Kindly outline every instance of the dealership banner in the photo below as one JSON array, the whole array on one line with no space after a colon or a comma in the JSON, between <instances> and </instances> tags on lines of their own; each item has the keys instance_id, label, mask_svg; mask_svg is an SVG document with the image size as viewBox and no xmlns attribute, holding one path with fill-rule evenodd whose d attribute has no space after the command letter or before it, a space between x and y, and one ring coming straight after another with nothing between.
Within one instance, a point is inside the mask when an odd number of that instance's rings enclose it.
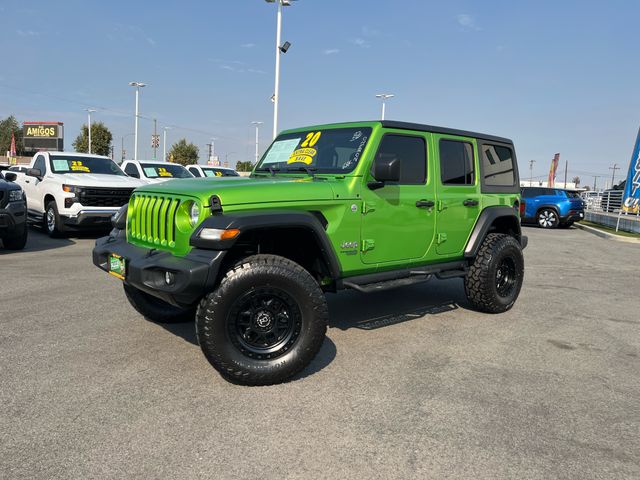
<instances>
[{"instance_id":1,"label":"dealership banner","mask_svg":"<svg viewBox=\"0 0 640 480\"><path fill-rule=\"evenodd\" d=\"M551 163L547 186L550 187L554 187L555 185L555 180L557 169L558 167L560 154L556 153Z\"/></svg>"},{"instance_id":2,"label":"dealership banner","mask_svg":"<svg viewBox=\"0 0 640 480\"><path fill-rule=\"evenodd\" d=\"M623 198L623 210L632 213L638 213L640 210L640 129L639 129L632 155L625 187Z\"/></svg>"}]
</instances>

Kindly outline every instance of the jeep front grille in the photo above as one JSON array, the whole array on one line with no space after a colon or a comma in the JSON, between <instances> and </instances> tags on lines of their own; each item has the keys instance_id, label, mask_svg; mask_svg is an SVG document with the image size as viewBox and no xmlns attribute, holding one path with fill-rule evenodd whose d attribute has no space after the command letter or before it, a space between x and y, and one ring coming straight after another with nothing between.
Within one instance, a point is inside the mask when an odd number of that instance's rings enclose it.
<instances>
[{"instance_id":1,"label":"jeep front grille","mask_svg":"<svg viewBox=\"0 0 640 480\"><path fill-rule=\"evenodd\" d=\"M180 203L179 199L149 194L136 193L132 197L129 207L128 214L128 228L130 237L139 242L154 246L171 248L175 246L175 217L176 211Z\"/></svg>"}]
</instances>

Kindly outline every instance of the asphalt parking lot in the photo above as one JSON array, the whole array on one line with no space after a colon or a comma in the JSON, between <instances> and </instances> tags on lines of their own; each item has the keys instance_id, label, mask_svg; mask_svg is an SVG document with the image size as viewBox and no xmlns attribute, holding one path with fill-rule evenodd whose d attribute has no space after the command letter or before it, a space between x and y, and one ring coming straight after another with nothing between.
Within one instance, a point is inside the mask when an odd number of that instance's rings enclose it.
<instances>
[{"instance_id":1,"label":"asphalt parking lot","mask_svg":"<svg viewBox=\"0 0 640 480\"><path fill-rule=\"evenodd\" d=\"M224 382L199 352L192 325L162 326L147 322L126 303L119 281L92 267L90 255L94 237L51 240L33 229L25 252L0 254L2 297L0 309L0 478L279 478L640 478L640 305L637 288L640 246L602 239L577 229L546 231L528 227L525 283L519 300L509 313L493 316L467 310L461 280L440 281L369 295L351 292L330 296L331 329L319 356L301 376L284 385L249 388Z\"/></svg>"}]
</instances>

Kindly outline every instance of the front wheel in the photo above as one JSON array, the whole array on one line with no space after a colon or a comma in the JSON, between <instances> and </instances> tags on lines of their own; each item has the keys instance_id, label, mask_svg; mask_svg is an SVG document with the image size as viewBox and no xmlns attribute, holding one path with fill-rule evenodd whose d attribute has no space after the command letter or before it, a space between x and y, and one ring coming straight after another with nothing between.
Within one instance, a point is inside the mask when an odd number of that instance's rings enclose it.
<instances>
[{"instance_id":1,"label":"front wheel","mask_svg":"<svg viewBox=\"0 0 640 480\"><path fill-rule=\"evenodd\" d=\"M501 313L510 309L516 301L522 286L524 274L524 260L520 243L514 237L503 234L490 233L485 238L473 263L465 279L465 289L468 300L474 308L480 311L490 313Z\"/></svg>"},{"instance_id":2,"label":"front wheel","mask_svg":"<svg viewBox=\"0 0 640 480\"><path fill-rule=\"evenodd\" d=\"M559 219L558 215L554 209L546 208L539 211L537 215L537 222L540 227L550 229L557 228L559 224Z\"/></svg>"},{"instance_id":3,"label":"front wheel","mask_svg":"<svg viewBox=\"0 0 640 480\"><path fill-rule=\"evenodd\" d=\"M28 234L28 230L26 222L22 224L22 226L17 228L15 232L10 236L5 237L2 241L5 248L11 250L21 250L25 247L27 240Z\"/></svg>"},{"instance_id":4,"label":"front wheel","mask_svg":"<svg viewBox=\"0 0 640 480\"><path fill-rule=\"evenodd\" d=\"M65 229L61 218L58 212L57 206L55 201L51 201L47 203L43 220L44 227L49 236L53 238L58 238L64 235Z\"/></svg>"},{"instance_id":5,"label":"front wheel","mask_svg":"<svg viewBox=\"0 0 640 480\"><path fill-rule=\"evenodd\" d=\"M208 360L223 376L234 382L249 385L269 385L283 382L302 370L312 361L322 345L327 328L328 310L324 294L312 276L298 264L283 257L272 255L256 255L244 259L226 273L218 289L208 295L201 301L196 314L196 330L201 349Z\"/></svg>"}]
</instances>

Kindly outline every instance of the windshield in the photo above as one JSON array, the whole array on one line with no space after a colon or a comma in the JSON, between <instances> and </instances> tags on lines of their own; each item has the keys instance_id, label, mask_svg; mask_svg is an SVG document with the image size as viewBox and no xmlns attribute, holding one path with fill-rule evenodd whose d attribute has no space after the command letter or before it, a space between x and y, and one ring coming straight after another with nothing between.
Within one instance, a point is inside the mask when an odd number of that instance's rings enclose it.
<instances>
[{"instance_id":1,"label":"windshield","mask_svg":"<svg viewBox=\"0 0 640 480\"><path fill-rule=\"evenodd\" d=\"M221 169L212 168L208 167L201 167L205 177L219 177L240 176L237 172L233 170Z\"/></svg>"},{"instance_id":2,"label":"windshield","mask_svg":"<svg viewBox=\"0 0 640 480\"><path fill-rule=\"evenodd\" d=\"M265 154L256 168L256 171L286 171L311 170L317 173L338 173L343 174L351 172L356 166L371 134L371 128L365 127L315 130L280 135L272 144Z\"/></svg>"},{"instance_id":3,"label":"windshield","mask_svg":"<svg viewBox=\"0 0 640 480\"><path fill-rule=\"evenodd\" d=\"M69 157L57 155L50 155L51 168L53 173L63 174L68 173L72 173L76 174L80 173L103 174L125 176L124 172L111 160L106 158L84 157Z\"/></svg>"},{"instance_id":4,"label":"windshield","mask_svg":"<svg viewBox=\"0 0 640 480\"><path fill-rule=\"evenodd\" d=\"M140 163L146 177L149 178L191 178L194 176L181 165L168 163L165 165L161 165L149 163Z\"/></svg>"}]
</instances>

